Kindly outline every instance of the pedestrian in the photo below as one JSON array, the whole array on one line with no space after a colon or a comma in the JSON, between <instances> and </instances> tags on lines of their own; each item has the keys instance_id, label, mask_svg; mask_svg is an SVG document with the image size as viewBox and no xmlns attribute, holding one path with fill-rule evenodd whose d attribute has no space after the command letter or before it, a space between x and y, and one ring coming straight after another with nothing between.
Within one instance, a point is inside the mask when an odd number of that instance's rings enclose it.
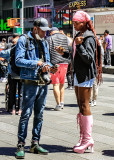
<instances>
[{"instance_id":1,"label":"pedestrian","mask_svg":"<svg viewBox=\"0 0 114 160\"><path fill-rule=\"evenodd\" d=\"M98 94L99 86L97 83L97 80L96 77L92 87L91 94L90 103L89 103L91 107L93 107L97 105L97 102L96 102ZM99 41L101 48L102 62L102 66L104 66L104 53L103 42L104 44L103 39L103 35L100 35Z\"/></svg>"},{"instance_id":2,"label":"pedestrian","mask_svg":"<svg viewBox=\"0 0 114 160\"><path fill-rule=\"evenodd\" d=\"M2 82L6 83L7 81L7 77L6 79L7 75L7 60L2 57L0 57L0 82ZM1 53L3 51L2 49Z\"/></svg>"},{"instance_id":3,"label":"pedestrian","mask_svg":"<svg viewBox=\"0 0 114 160\"><path fill-rule=\"evenodd\" d=\"M0 53L0 56L4 58L8 61L8 75L7 80L8 78L7 82L8 80L7 84L8 82L8 91L9 89L8 96L8 102L7 106L8 104L7 109L8 107L7 111L10 112L11 112L12 115L15 115L16 114L16 110L18 111L18 115L21 115L22 110L21 105L22 107L21 103L22 105L22 83L20 79L15 79L15 77L12 77L12 68L10 64L10 60L11 58L10 56L12 52L15 52L15 47L19 38L19 35L18 34L14 34L13 37L13 43L12 47L11 45L7 45L10 47L8 49L4 50L3 49ZM16 93L18 96L18 107L15 105L17 105L16 102Z\"/></svg>"},{"instance_id":4,"label":"pedestrian","mask_svg":"<svg viewBox=\"0 0 114 160\"><path fill-rule=\"evenodd\" d=\"M22 108L22 112L19 123L18 132L18 140L16 158L24 158L25 154L24 149L25 144L25 140L27 136L27 131L28 123L30 116L31 116L33 107L34 107L34 116L33 121L32 138L31 143L30 152L35 153L44 154L48 154L48 151L40 146L39 141L40 141L42 125L43 123L43 112L45 107L47 95L47 91L48 87L46 83L42 84L40 84L40 80L39 69L43 72L41 73L44 74L49 71L53 71L52 67L50 70L50 68L51 64L49 55L48 44L46 40L44 38L47 30L49 30L48 23L48 21L44 18L39 18L35 20L33 24L33 31L31 32L29 31L27 35L30 39L30 43L26 52L26 36L22 35L19 39L17 43L16 52L16 59L15 57L16 65L21 68L20 69L20 78L23 79L23 97Z\"/></svg>"},{"instance_id":5,"label":"pedestrian","mask_svg":"<svg viewBox=\"0 0 114 160\"><path fill-rule=\"evenodd\" d=\"M105 65L107 66L111 66L111 56L112 42L112 37L113 36L109 35L109 31L107 30L106 29L104 33L105 39L105 47L104 51L105 59Z\"/></svg>"},{"instance_id":6,"label":"pedestrian","mask_svg":"<svg viewBox=\"0 0 114 160\"><path fill-rule=\"evenodd\" d=\"M14 73L14 70L15 66L11 64L13 63L14 65L15 63L15 58L14 54L15 56L16 45L19 38L19 35L18 34L14 34L13 37L13 43L10 53L10 58L9 62L11 66L11 74L8 75L9 91L9 108L12 107L12 115L16 115L16 111L17 111L19 116L21 115L22 109L22 81L19 76L18 78L17 78ZM16 103L16 99L18 98L18 103ZM14 56L14 60L12 56L12 54Z\"/></svg>"},{"instance_id":7,"label":"pedestrian","mask_svg":"<svg viewBox=\"0 0 114 160\"><path fill-rule=\"evenodd\" d=\"M7 47L6 38L2 38L2 42L0 44L0 49L6 49Z\"/></svg>"},{"instance_id":8,"label":"pedestrian","mask_svg":"<svg viewBox=\"0 0 114 160\"><path fill-rule=\"evenodd\" d=\"M97 70L96 63L98 67L98 65L95 61L95 53L97 58L97 54L96 44L100 45L99 44L99 42L95 33L94 26L93 28L92 22L89 15L86 12L82 11L78 11L74 14L73 18L73 22L74 28L78 32L74 38L73 45L72 63L74 68L74 81L75 91L79 108L79 112L77 116L77 122L79 123L80 129L80 139L78 144L74 146L73 151L79 153L84 153L85 149L86 150L90 145L93 152L93 148L94 142L91 134L92 134L93 121L93 117L91 114L89 103L91 94L91 89L93 85L96 75L98 78L98 80L102 80L99 78L101 78L99 74L101 74L101 68L99 68L98 77L97 74ZM60 46L58 46L56 50L64 57L69 57L68 53L61 50Z\"/></svg>"},{"instance_id":9,"label":"pedestrian","mask_svg":"<svg viewBox=\"0 0 114 160\"><path fill-rule=\"evenodd\" d=\"M68 87L66 89L72 90L73 88L73 79L72 70L71 57L69 57L69 61L67 71L66 77L67 79ZM67 38L69 42L68 45L69 43L69 53L71 53L72 49L72 45L73 39L70 35L70 33L67 33Z\"/></svg>"},{"instance_id":10,"label":"pedestrian","mask_svg":"<svg viewBox=\"0 0 114 160\"><path fill-rule=\"evenodd\" d=\"M99 86L97 83L97 80L96 77L92 87L91 94L90 103L91 107L93 107L97 105L96 101L97 99Z\"/></svg>"},{"instance_id":11,"label":"pedestrian","mask_svg":"<svg viewBox=\"0 0 114 160\"><path fill-rule=\"evenodd\" d=\"M55 65L55 64L59 65L58 70L55 74L51 74L51 78L53 86L53 91L56 102L56 107L54 109L55 111L59 111L64 108L64 88L65 78L67 71L67 69L69 61L67 58L63 58L57 51L56 53L55 47L61 45L67 52L68 50L68 41L67 36L62 32L61 34L58 28L57 27L53 27L50 32L50 36L51 35L47 40L49 44L50 59L52 64Z\"/></svg>"},{"instance_id":12,"label":"pedestrian","mask_svg":"<svg viewBox=\"0 0 114 160\"><path fill-rule=\"evenodd\" d=\"M103 39L103 35L100 35L99 41L101 48L102 60L102 66L104 66L104 53L103 42L104 44Z\"/></svg>"}]
</instances>

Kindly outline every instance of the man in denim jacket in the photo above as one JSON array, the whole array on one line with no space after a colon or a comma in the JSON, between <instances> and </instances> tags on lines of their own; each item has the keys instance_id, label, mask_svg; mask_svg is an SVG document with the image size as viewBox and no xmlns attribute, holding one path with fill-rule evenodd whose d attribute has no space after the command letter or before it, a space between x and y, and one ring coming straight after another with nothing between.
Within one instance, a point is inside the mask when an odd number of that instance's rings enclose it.
<instances>
[{"instance_id":1,"label":"man in denim jacket","mask_svg":"<svg viewBox=\"0 0 114 160\"><path fill-rule=\"evenodd\" d=\"M44 40L45 34L48 29L49 31L48 22L45 18L39 18L35 20L33 26L34 24L33 30L32 32L28 32L29 39L29 43L26 49L26 40L27 42L26 36L23 35L19 38L16 49L16 56L15 61L17 66L20 67L20 78L24 80L23 87L23 96L22 113L20 119L18 130L18 142L17 149L16 158L24 158L25 153L24 152L24 148L25 140L27 136L27 131L28 123L30 116L31 116L33 107L34 107L34 116L32 134L32 139L30 151L31 152L33 153L48 154L48 151L39 146L39 142L40 138L42 125L43 121L43 112L45 107L47 94L47 85L39 85L39 76L37 73L39 68L42 66L42 72L52 71L53 69L52 67L50 70L51 62L50 64L49 50L47 41ZM43 49L40 47L43 46ZM39 43L40 41L40 45L38 45Z\"/></svg>"}]
</instances>

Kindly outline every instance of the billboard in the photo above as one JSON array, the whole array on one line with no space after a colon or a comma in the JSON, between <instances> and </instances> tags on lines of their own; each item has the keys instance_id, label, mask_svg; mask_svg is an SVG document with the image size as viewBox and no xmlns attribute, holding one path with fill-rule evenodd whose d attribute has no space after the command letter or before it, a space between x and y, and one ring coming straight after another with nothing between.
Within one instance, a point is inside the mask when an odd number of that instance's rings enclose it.
<instances>
[{"instance_id":1,"label":"billboard","mask_svg":"<svg viewBox=\"0 0 114 160\"><path fill-rule=\"evenodd\" d=\"M56 0L58 1L55 0L54 3L55 8L64 9L73 9L82 8L80 9L89 8L104 7L114 7L114 2L109 0L68 0L64 1L66 0L59 0L61 1Z\"/></svg>"},{"instance_id":2,"label":"billboard","mask_svg":"<svg viewBox=\"0 0 114 160\"><path fill-rule=\"evenodd\" d=\"M104 15L95 15L94 19L95 23L94 21L95 26L95 30L97 34L103 34L106 29L108 29L110 33L110 34L114 34L114 14L106 14Z\"/></svg>"}]
</instances>

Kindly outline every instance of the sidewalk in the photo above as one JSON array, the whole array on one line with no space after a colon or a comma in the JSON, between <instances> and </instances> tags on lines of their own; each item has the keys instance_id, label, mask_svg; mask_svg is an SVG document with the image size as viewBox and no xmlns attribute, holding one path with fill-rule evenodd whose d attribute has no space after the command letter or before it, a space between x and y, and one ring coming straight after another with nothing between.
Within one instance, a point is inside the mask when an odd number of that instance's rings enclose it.
<instances>
[{"instance_id":1,"label":"sidewalk","mask_svg":"<svg viewBox=\"0 0 114 160\"><path fill-rule=\"evenodd\" d=\"M102 67L103 73L112 74L114 74L114 66L107 67L103 66L105 67Z\"/></svg>"},{"instance_id":2,"label":"sidewalk","mask_svg":"<svg viewBox=\"0 0 114 160\"><path fill-rule=\"evenodd\" d=\"M108 74L103 74L104 83L100 86L99 90L99 94L97 102L97 106L91 108L94 119L93 133L92 135L95 142L94 149L95 152L92 154L89 149L83 154L79 154L73 153L72 149L74 145L78 142L79 138L79 128L77 131L76 119L76 115L78 112L78 108L76 104L76 100L74 90L65 90L65 108L61 111L53 111L56 104L53 95L52 85L49 86L49 90L48 94L47 103L44 114L44 122L43 126L41 139L40 144L44 147L49 150L50 153L47 155L41 155L33 154L29 153L30 142L32 134L31 135L33 120L33 115L30 119L28 129L28 135L26 141L26 149L25 160L113 160L114 158L114 75ZM13 116L6 113L4 107L5 106L4 101L4 83L0 83L0 160L15 160L15 156L17 141L17 130L18 126L19 116ZM67 83L65 83L65 87L67 87Z\"/></svg>"}]
</instances>

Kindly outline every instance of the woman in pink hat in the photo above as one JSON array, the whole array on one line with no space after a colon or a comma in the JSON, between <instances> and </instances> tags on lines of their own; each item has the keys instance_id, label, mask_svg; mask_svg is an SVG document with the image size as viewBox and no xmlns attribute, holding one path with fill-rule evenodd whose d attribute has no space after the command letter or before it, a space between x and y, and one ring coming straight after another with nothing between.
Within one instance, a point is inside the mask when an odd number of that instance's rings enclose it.
<instances>
[{"instance_id":1,"label":"woman in pink hat","mask_svg":"<svg viewBox=\"0 0 114 160\"><path fill-rule=\"evenodd\" d=\"M96 47L98 43L99 46L99 42L98 40L91 20L89 15L85 12L81 11L77 11L74 15L73 17L73 21L74 29L78 32L74 38L73 45L73 50L72 59L74 75L74 81L75 91L79 108L79 112L77 115L77 122L79 123L80 129L80 139L78 143L78 144L73 147L74 152L80 153L84 153L84 152L89 146L91 147L91 151L93 152L93 148L94 142L92 136L91 137L93 122L93 117L91 114L89 103L90 98L91 94L91 89L93 85L96 75L98 78L98 80L100 80L101 70L102 68L99 69L99 72L97 72L98 66L98 61L96 57L97 57L97 51ZM68 57L69 55L68 53L63 51L59 45L56 50L64 57Z\"/></svg>"}]
</instances>

